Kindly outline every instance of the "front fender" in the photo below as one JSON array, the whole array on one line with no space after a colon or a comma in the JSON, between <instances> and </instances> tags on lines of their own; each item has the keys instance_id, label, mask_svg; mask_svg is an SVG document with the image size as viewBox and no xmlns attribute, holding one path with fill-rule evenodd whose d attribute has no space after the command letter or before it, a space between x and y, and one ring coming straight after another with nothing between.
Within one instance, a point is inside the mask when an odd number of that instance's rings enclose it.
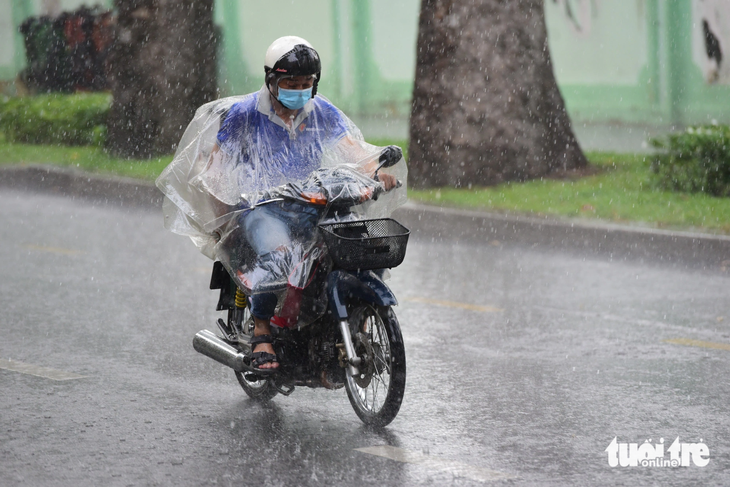
<instances>
[{"instance_id":1,"label":"front fender","mask_svg":"<svg viewBox=\"0 0 730 487\"><path fill-rule=\"evenodd\" d=\"M342 270L335 270L329 274L327 281L329 297L329 304L331 312L341 320L348 318L346 303L353 298L381 306L388 306L397 305L397 301L393 293L390 289L376 273L372 271L350 272Z\"/></svg>"}]
</instances>

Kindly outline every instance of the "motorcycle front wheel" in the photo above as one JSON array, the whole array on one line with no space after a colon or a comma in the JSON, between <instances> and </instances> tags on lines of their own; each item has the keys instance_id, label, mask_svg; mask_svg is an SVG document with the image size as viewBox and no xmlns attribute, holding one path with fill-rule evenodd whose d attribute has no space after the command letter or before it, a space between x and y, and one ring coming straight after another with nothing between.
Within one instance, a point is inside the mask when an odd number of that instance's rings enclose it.
<instances>
[{"instance_id":1,"label":"motorcycle front wheel","mask_svg":"<svg viewBox=\"0 0 730 487\"><path fill-rule=\"evenodd\" d=\"M365 424L376 426L384 426L393 421L399 411L404 394L406 378L406 366L405 351L400 327L394 312L390 307L377 307L370 305L362 305L352 311L349 321L356 354L363 360L358 368L359 372L356 376L347 375L345 384L349 400L356 413Z\"/></svg>"}]
</instances>

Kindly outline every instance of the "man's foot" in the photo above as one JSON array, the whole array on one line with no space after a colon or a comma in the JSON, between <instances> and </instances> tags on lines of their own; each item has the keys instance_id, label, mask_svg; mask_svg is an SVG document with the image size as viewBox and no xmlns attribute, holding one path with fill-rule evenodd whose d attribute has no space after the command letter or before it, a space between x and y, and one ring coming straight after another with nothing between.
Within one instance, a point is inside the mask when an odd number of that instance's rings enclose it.
<instances>
[{"instance_id":1,"label":"man's foot","mask_svg":"<svg viewBox=\"0 0 730 487\"><path fill-rule=\"evenodd\" d=\"M250 344L252 346L251 365L254 369L263 370L270 370L278 368L279 364L274 350L272 344L273 340L270 334L263 334L251 337Z\"/></svg>"}]
</instances>

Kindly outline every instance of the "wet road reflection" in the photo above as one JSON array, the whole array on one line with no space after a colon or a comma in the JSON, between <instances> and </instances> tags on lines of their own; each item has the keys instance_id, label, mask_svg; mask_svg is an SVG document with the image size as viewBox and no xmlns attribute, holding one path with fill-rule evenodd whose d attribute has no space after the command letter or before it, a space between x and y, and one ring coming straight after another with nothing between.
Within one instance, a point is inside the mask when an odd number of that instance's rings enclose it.
<instances>
[{"instance_id":1,"label":"wet road reflection","mask_svg":"<svg viewBox=\"0 0 730 487\"><path fill-rule=\"evenodd\" d=\"M393 485L481 485L494 482L522 485L580 485L613 484L651 485L726 484L730 479L724 460L730 450L726 409L730 305L730 277L720 272L692 271L654 262L629 261L491 240L484 242L428 233L428 220L414 230L405 264L393 271L390 283L400 300L397 312L405 338L408 367L406 395L399 417L385 430L365 429L351 409L344 391L297 389L291 397L277 397L268 405L255 404L244 395L230 370L194 352L190 340L201 328L215 329L217 293L207 290L210 262L183 239L165 232L158 211L114 209L68 199L0 191L2 299L0 358L82 375L84 379L59 382L1 368L0 469L9 485ZM614 438L627 443L678 437L685 441L704 441L710 449L709 466L674 468L609 467L605 450Z\"/></svg>"}]
</instances>

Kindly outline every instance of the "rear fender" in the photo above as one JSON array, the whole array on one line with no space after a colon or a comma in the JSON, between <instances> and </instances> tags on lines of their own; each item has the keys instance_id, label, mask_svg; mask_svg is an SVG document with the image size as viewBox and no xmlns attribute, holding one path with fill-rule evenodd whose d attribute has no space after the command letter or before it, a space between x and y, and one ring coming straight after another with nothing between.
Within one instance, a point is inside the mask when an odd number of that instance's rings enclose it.
<instances>
[{"instance_id":1,"label":"rear fender","mask_svg":"<svg viewBox=\"0 0 730 487\"><path fill-rule=\"evenodd\" d=\"M392 291L374 271L349 272L342 270L336 270L330 273L327 280L330 310L339 320L348 319L347 304L353 298L381 306L390 306L397 305L397 301Z\"/></svg>"}]
</instances>

